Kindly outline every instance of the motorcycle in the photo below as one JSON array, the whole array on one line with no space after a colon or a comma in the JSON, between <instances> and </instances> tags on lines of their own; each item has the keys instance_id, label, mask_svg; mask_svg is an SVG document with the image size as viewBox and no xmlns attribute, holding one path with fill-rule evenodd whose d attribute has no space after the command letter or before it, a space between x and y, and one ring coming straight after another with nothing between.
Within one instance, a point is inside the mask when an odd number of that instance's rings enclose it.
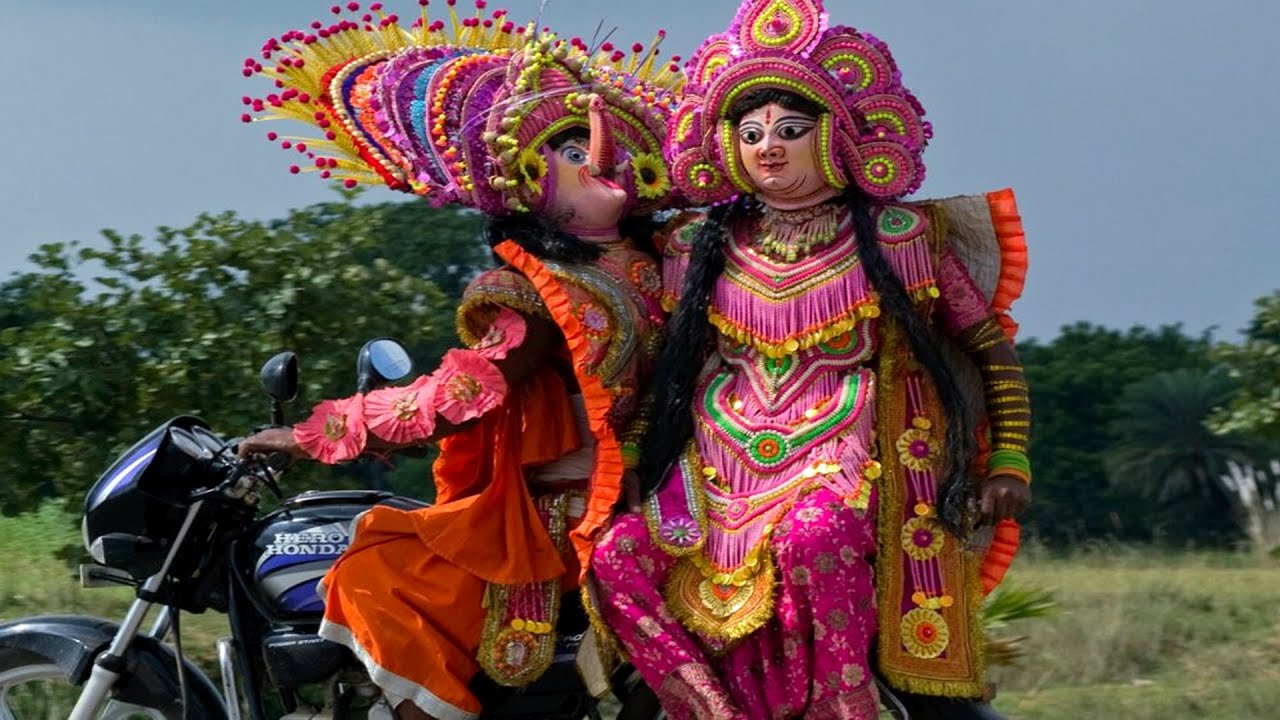
<instances>
[{"instance_id":1,"label":"motorcycle","mask_svg":"<svg viewBox=\"0 0 1280 720\"><path fill-rule=\"evenodd\" d=\"M253 720L389 720L395 715L350 650L316 635L324 608L316 585L349 544L354 518L378 503L413 509L426 504L380 491L310 491L285 499L269 512L260 512L263 488L281 498L279 482L288 460L238 457L234 440L223 439L196 417L183 416L164 422L122 455L88 491L82 523L84 545L95 562L80 566L84 588L120 585L135 587L135 598L120 623L85 616L45 615L0 624L0 720L17 718L9 698L59 680L79 689L69 720L123 720L137 717L168 720L239 720L246 715ZM558 641L554 664L538 681L521 689L502 688L481 675L473 686L484 707L483 718L558 720L600 719L600 708L579 677L574 660L589 625L575 593L566 596L557 627ZM227 614L231 634L216 642L220 686L182 655L180 615L207 611ZM357 378L361 392L411 375L412 363L403 347L391 339L367 342L359 355ZM259 377L272 402L272 425L284 425L283 405L297 396L299 362L287 351L266 362ZM623 718L662 718L662 713L626 665L610 678L614 693L623 704ZM159 610L148 630L142 628L151 610Z\"/></svg>"}]
</instances>

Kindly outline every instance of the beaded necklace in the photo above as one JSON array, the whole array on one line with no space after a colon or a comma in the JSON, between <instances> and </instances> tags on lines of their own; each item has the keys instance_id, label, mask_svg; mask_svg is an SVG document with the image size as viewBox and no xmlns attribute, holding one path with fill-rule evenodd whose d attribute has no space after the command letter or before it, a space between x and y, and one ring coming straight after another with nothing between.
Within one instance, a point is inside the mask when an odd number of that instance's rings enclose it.
<instances>
[{"instance_id":1,"label":"beaded necklace","mask_svg":"<svg viewBox=\"0 0 1280 720\"><path fill-rule=\"evenodd\" d=\"M757 251L775 259L791 262L807 256L815 249L831 243L837 236L843 207L837 203L829 202L798 210L781 210L766 205L763 211L760 236L756 245Z\"/></svg>"}]
</instances>

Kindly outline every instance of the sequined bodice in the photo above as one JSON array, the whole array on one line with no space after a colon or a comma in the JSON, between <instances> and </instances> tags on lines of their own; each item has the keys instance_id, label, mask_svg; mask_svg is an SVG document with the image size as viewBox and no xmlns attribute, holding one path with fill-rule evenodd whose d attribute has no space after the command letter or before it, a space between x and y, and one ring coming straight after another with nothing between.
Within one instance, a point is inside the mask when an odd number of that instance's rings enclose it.
<instances>
[{"instance_id":1,"label":"sequined bodice","mask_svg":"<svg viewBox=\"0 0 1280 720\"><path fill-rule=\"evenodd\" d=\"M864 402L873 396L874 375L861 367L875 351L875 300L858 259L851 225L846 216L835 241L798 260L786 261L761 251L751 225L740 227L726 249L726 267L712 294L711 313L719 332L717 366L699 389L697 438L702 459L717 470L720 489L731 495L767 491L805 469L821 451L858 422Z\"/></svg>"},{"instance_id":2,"label":"sequined bodice","mask_svg":"<svg viewBox=\"0 0 1280 720\"><path fill-rule=\"evenodd\" d=\"M771 523L808 490L824 484L849 502L865 504L878 467L871 455L876 378L868 364L878 350L879 302L859 259L852 222L845 211L832 240L792 257L780 257L761 241L759 222L740 224L725 247L725 268L713 289L708 317L717 331L717 348L694 398L695 430L694 445L708 524L705 551L716 567L737 568L767 536ZM923 218L909 209L885 208L878 217L881 249L910 291L932 286L932 274L923 233Z\"/></svg>"},{"instance_id":3,"label":"sequined bodice","mask_svg":"<svg viewBox=\"0 0 1280 720\"><path fill-rule=\"evenodd\" d=\"M738 232L727 249L725 270L713 292L712 313L720 330L717 340L718 353L732 379L729 390L750 414L790 422L832 397L838 390L840 377L860 367L876 351L875 317L878 313L873 294L857 256L853 233L846 218L834 243L796 262L783 261L759 251L751 232Z\"/></svg>"}]
</instances>

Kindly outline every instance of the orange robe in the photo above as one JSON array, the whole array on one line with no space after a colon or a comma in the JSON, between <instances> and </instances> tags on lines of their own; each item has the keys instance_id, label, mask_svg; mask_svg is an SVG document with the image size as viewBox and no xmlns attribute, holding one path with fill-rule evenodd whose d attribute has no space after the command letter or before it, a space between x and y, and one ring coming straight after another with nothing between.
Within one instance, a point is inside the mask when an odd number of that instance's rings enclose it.
<instances>
[{"instance_id":1,"label":"orange robe","mask_svg":"<svg viewBox=\"0 0 1280 720\"><path fill-rule=\"evenodd\" d=\"M436 506L409 511L376 506L359 517L351 546L325 577L326 609L320 635L352 648L384 691L409 700L428 713L444 719L475 717L482 709L467 687L481 667L477 657L486 618L487 587L518 586L558 579L567 587L576 586L596 537L620 496L623 466L614 413L619 398L635 395L638 360L627 359L626 383L609 383L594 373L608 353L609 333L594 332L582 322L592 296L508 241L496 251L529 281L545 309L565 336L595 444L595 457L583 516L571 533L572 545L558 550L539 516L525 481L525 468L556 460L581 446L567 389L555 370L544 366L512 390L502 405L465 430L443 440L434 475L438 490ZM661 323L656 286L652 295L653 313L631 306L631 318L619 318L619 307L610 308L615 323L638 323L642 330L653 330ZM613 272L614 281L623 282L649 259L633 251L625 251L623 273Z\"/></svg>"}]
</instances>

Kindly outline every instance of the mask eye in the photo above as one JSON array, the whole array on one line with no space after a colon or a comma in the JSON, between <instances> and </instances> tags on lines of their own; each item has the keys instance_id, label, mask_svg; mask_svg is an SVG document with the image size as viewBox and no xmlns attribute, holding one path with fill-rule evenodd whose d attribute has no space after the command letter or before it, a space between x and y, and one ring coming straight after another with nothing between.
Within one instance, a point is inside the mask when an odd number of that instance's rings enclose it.
<instances>
[{"instance_id":1,"label":"mask eye","mask_svg":"<svg viewBox=\"0 0 1280 720\"><path fill-rule=\"evenodd\" d=\"M577 165L582 165L586 163L588 159L588 154L586 150L580 147L572 145L568 145L560 149L561 157L570 164Z\"/></svg>"},{"instance_id":2,"label":"mask eye","mask_svg":"<svg viewBox=\"0 0 1280 720\"><path fill-rule=\"evenodd\" d=\"M756 144L762 140L763 134L761 131L755 128L747 128L740 131L739 136L742 142L748 145L752 145Z\"/></svg>"},{"instance_id":3,"label":"mask eye","mask_svg":"<svg viewBox=\"0 0 1280 720\"><path fill-rule=\"evenodd\" d=\"M812 127L807 125L792 124L783 126L778 129L778 135L781 139L790 141L804 137Z\"/></svg>"}]
</instances>

